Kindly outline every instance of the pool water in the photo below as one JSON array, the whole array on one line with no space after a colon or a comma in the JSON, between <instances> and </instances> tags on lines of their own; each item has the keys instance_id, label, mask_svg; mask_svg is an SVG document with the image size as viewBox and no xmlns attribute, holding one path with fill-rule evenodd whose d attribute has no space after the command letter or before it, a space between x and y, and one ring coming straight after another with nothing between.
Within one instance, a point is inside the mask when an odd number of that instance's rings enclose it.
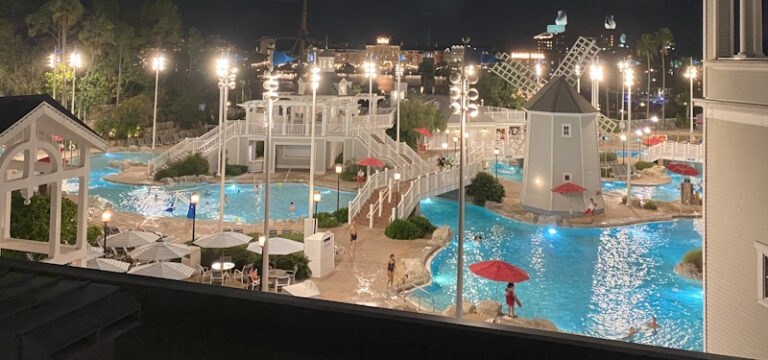
<instances>
[{"instance_id":1,"label":"pool water","mask_svg":"<svg viewBox=\"0 0 768 360\"><path fill-rule=\"evenodd\" d=\"M676 201L680 199L680 184L686 177L667 171L666 175L672 179L670 183L654 186L643 186L633 185L632 190L633 196L645 200L649 199L667 202ZM522 183L523 179L523 171L519 166L508 164L504 164L500 162L498 165L498 173L500 178L517 183ZM616 191L626 191L626 183L623 181L602 181L602 188L603 192ZM702 179L700 175L692 178L695 185ZM697 167L701 172L701 164L695 163L687 163ZM491 164L490 174L494 175L493 161Z\"/></svg>"},{"instance_id":2,"label":"pool water","mask_svg":"<svg viewBox=\"0 0 768 360\"><path fill-rule=\"evenodd\" d=\"M111 203L115 210L136 213L150 218L171 217L183 218L187 216L188 206L180 202L173 203L177 193L187 197L194 191L198 192L201 196L196 215L198 219L218 220L220 184L179 184L163 186L127 185L105 181L102 177L119 173L119 169L107 167L110 161L130 159L145 162L151 158L151 154L143 153L108 153L91 156L91 169L89 185L89 195L101 197ZM229 200L225 203L224 220L252 223L261 222L264 218L264 185L226 183L225 194ZM296 183L272 183L270 187L270 219L295 219L308 216L308 185ZM318 206L318 212L332 212L336 210L336 189L316 187L323 195ZM353 200L356 193L340 192L340 207L347 207L349 201ZM77 192L78 180L67 181L64 189L70 192ZM290 202L294 202L296 212L290 213ZM174 211L167 211L174 204Z\"/></svg>"},{"instance_id":3,"label":"pool water","mask_svg":"<svg viewBox=\"0 0 768 360\"><path fill-rule=\"evenodd\" d=\"M506 218L480 207L469 204L466 208L465 277L464 297L475 303L488 299L504 302L504 284L483 279L471 273L468 268L470 264L486 260L501 259L525 270L531 279L517 286L516 291L524 306L515 312L525 318L543 318L551 321L564 331L595 337L620 340L627 335L630 326L640 327L640 332L631 341L651 345L702 351L703 293L701 283L680 277L672 270L686 252L702 246L702 237L699 230L700 224L691 219L604 229L559 228L526 224ZM443 308L455 302L457 237L452 243L436 255L431 264L433 283L425 289L432 295L437 306ZM421 211L437 226L448 225L457 230L456 202L439 198L422 200ZM655 314L662 329L654 333L647 331L645 325ZM478 232L484 237L480 245L472 240Z\"/></svg>"}]
</instances>

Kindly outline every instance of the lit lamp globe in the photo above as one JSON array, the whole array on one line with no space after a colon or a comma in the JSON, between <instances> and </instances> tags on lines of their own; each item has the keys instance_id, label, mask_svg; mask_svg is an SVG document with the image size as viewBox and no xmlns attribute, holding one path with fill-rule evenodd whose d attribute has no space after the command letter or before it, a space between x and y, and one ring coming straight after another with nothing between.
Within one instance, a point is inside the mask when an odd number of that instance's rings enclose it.
<instances>
[{"instance_id":1,"label":"lit lamp globe","mask_svg":"<svg viewBox=\"0 0 768 360\"><path fill-rule=\"evenodd\" d=\"M401 174L399 173L395 173L394 176L394 180L396 181L400 181L401 179Z\"/></svg>"},{"instance_id":2,"label":"lit lamp globe","mask_svg":"<svg viewBox=\"0 0 768 360\"><path fill-rule=\"evenodd\" d=\"M335 167L335 171L337 174L341 174L343 171L343 166L341 164L337 164Z\"/></svg>"},{"instance_id":3,"label":"lit lamp globe","mask_svg":"<svg viewBox=\"0 0 768 360\"><path fill-rule=\"evenodd\" d=\"M654 115L654 116L651 117L652 122L656 123L660 120L659 119L658 117Z\"/></svg>"},{"instance_id":4,"label":"lit lamp globe","mask_svg":"<svg viewBox=\"0 0 768 360\"><path fill-rule=\"evenodd\" d=\"M638 130L635 131L635 133L638 137L642 137L643 133L643 131L638 129Z\"/></svg>"},{"instance_id":5,"label":"lit lamp globe","mask_svg":"<svg viewBox=\"0 0 768 360\"><path fill-rule=\"evenodd\" d=\"M101 219L104 224L111 222L112 218L112 212L110 209L106 209L101 215Z\"/></svg>"},{"instance_id":6,"label":"lit lamp globe","mask_svg":"<svg viewBox=\"0 0 768 360\"><path fill-rule=\"evenodd\" d=\"M266 239L267 238L263 235L259 235L258 239L258 243L260 247L263 247L265 243Z\"/></svg>"},{"instance_id":7,"label":"lit lamp globe","mask_svg":"<svg viewBox=\"0 0 768 360\"><path fill-rule=\"evenodd\" d=\"M620 136L620 140L624 142L628 141L627 140L627 136L623 134L621 135Z\"/></svg>"},{"instance_id":8,"label":"lit lamp globe","mask_svg":"<svg viewBox=\"0 0 768 360\"><path fill-rule=\"evenodd\" d=\"M645 127L643 130L643 131L645 134L649 134L651 133L651 129L649 127Z\"/></svg>"},{"instance_id":9,"label":"lit lamp globe","mask_svg":"<svg viewBox=\"0 0 768 360\"><path fill-rule=\"evenodd\" d=\"M195 192L194 191L190 197L190 203L194 204L198 204L200 200L200 196L199 193Z\"/></svg>"},{"instance_id":10,"label":"lit lamp globe","mask_svg":"<svg viewBox=\"0 0 768 360\"><path fill-rule=\"evenodd\" d=\"M313 195L313 200L314 202L319 203L321 200L321 193L319 191L315 191L315 193Z\"/></svg>"},{"instance_id":11,"label":"lit lamp globe","mask_svg":"<svg viewBox=\"0 0 768 360\"><path fill-rule=\"evenodd\" d=\"M494 155L498 155L497 156L500 154L500 150L498 148L494 148Z\"/></svg>"},{"instance_id":12,"label":"lit lamp globe","mask_svg":"<svg viewBox=\"0 0 768 360\"><path fill-rule=\"evenodd\" d=\"M443 150L447 150L448 146L449 145L445 142L443 142L441 146Z\"/></svg>"}]
</instances>

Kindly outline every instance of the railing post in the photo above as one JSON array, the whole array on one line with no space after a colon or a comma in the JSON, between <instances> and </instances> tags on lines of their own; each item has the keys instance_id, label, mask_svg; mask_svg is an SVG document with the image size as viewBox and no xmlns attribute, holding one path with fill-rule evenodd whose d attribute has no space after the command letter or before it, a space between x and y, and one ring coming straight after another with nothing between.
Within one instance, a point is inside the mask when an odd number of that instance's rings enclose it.
<instances>
[{"instance_id":1,"label":"railing post","mask_svg":"<svg viewBox=\"0 0 768 360\"><path fill-rule=\"evenodd\" d=\"M379 192L378 209L378 215L380 218L382 214L383 202L383 194L380 190Z\"/></svg>"},{"instance_id":2,"label":"railing post","mask_svg":"<svg viewBox=\"0 0 768 360\"><path fill-rule=\"evenodd\" d=\"M373 223L374 205L372 204L370 205L369 218L369 228L373 228Z\"/></svg>"}]
</instances>

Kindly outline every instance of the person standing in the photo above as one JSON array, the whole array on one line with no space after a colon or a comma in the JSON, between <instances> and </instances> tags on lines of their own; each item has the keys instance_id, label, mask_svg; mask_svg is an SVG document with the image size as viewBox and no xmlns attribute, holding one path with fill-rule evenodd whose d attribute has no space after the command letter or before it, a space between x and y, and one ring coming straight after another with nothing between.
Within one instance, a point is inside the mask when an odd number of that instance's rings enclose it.
<instances>
[{"instance_id":1,"label":"person standing","mask_svg":"<svg viewBox=\"0 0 768 360\"><path fill-rule=\"evenodd\" d=\"M394 273L396 265L395 255L391 254L388 261L387 266L387 273L388 277L387 288L389 288L393 286L394 278Z\"/></svg>"},{"instance_id":2,"label":"person standing","mask_svg":"<svg viewBox=\"0 0 768 360\"><path fill-rule=\"evenodd\" d=\"M508 315L512 317L512 318L516 318L515 311L515 303L518 307L522 308L522 304L518 297L516 296L515 291L515 287L514 283L509 282L507 286L506 291L506 302L508 306Z\"/></svg>"},{"instance_id":3,"label":"person standing","mask_svg":"<svg viewBox=\"0 0 768 360\"><path fill-rule=\"evenodd\" d=\"M357 232L356 227L354 223L352 223L349 229L350 241L349 249L350 253L350 257L354 255L354 248L357 241Z\"/></svg>"}]
</instances>

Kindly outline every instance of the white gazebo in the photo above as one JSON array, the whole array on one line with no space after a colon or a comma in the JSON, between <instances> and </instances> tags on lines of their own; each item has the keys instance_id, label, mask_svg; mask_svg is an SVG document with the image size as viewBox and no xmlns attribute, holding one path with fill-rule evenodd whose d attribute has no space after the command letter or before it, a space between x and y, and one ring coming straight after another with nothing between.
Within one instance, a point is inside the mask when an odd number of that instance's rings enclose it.
<instances>
[{"instance_id":1,"label":"white gazebo","mask_svg":"<svg viewBox=\"0 0 768 360\"><path fill-rule=\"evenodd\" d=\"M48 95L27 95L25 96L0 97L0 193L0 250L13 250L47 255L45 262L60 264L77 263L82 266L87 258L87 238L89 163L88 153L92 149L106 151L109 145L100 136ZM11 237L11 193L19 190L26 201L44 187L51 198L50 205L49 237L47 242L23 239L21 233L15 238ZM61 230L62 182L68 179L76 179L80 182L77 197L77 232L75 245L68 245L61 242ZM66 140L75 145L65 151L74 153L73 160L65 160L63 144Z\"/></svg>"}]
</instances>

